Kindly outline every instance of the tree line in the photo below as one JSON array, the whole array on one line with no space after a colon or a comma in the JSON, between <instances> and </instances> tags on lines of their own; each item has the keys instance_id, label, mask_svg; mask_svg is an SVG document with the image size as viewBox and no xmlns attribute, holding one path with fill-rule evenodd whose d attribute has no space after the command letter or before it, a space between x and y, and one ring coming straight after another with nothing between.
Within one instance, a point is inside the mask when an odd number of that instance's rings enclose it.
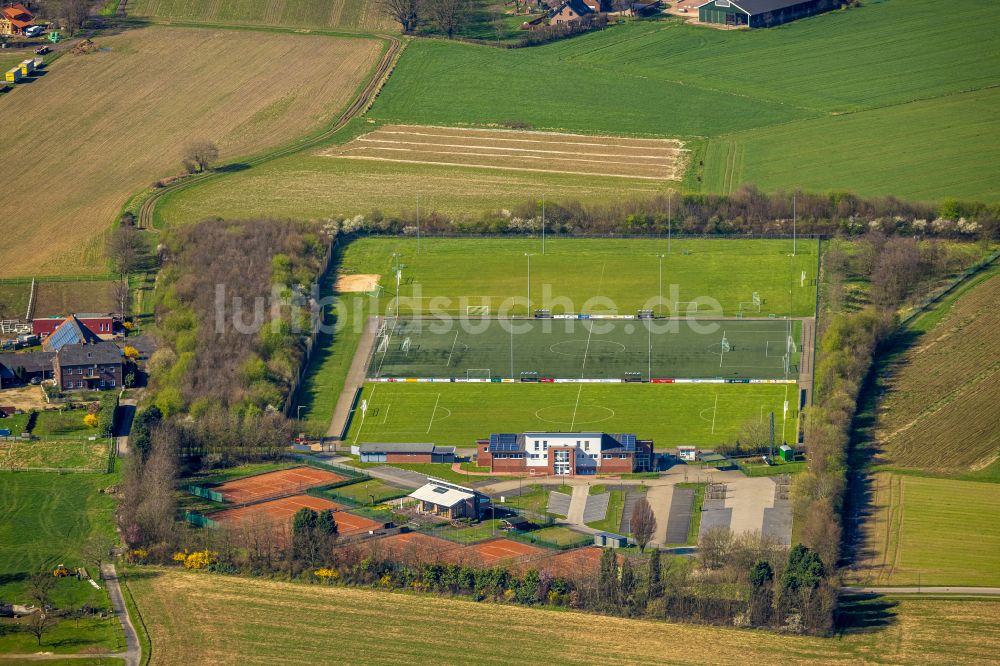
<instances>
[{"instance_id":1,"label":"tree line","mask_svg":"<svg viewBox=\"0 0 1000 666\"><path fill-rule=\"evenodd\" d=\"M528 558L488 567L456 543L455 552L429 550L413 543L400 547L386 546L382 540L340 536L334 513L301 509L288 524L255 518L237 526L177 531L170 543L129 542L131 558L141 562L190 562L190 552L199 553L195 567L223 573L281 577L316 584L334 584L425 592L499 603L567 608L608 615L735 626L777 628L792 632L825 633L831 629L826 570L819 555L803 545L790 549L758 534L735 535L724 529L710 531L698 560L666 555L656 548L641 556L605 548L597 562L583 560L573 565L550 569L543 558Z\"/></svg>"},{"instance_id":2,"label":"tree line","mask_svg":"<svg viewBox=\"0 0 1000 666\"><path fill-rule=\"evenodd\" d=\"M789 235L793 233L856 237L877 231L887 236L902 236L1000 240L1000 206L950 200L937 203L910 202L891 197L862 197L849 193L763 192L752 186L745 186L730 194L673 193L607 203L587 203L546 199L544 218L547 233L570 235L665 235L669 232L694 235ZM525 201L508 209L486 211L477 217L448 215L422 210L420 214L421 234L537 234L542 227L542 203L540 199ZM417 228L415 210L390 215L376 209L369 214L335 219L341 230L350 233L414 234Z\"/></svg>"}]
</instances>

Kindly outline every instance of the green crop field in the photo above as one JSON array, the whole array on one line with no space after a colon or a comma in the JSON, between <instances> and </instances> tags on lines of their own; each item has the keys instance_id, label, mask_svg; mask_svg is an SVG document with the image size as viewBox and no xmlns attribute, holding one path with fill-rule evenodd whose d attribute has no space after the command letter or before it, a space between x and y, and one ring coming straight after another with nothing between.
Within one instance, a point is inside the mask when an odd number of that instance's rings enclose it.
<instances>
[{"instance_id":1,"label":"green crop field","mask_svg":"<svg viewBox=\"0 0 1000 666\"><path fill-rule=\"evenodd\" d=\"M801 322L797 320L614 320L408 319L389 322L377 341L368 372L368 378L524 379L527 373L531 378L622 379L628 373L635 373L635 379L678 378L797 379L801 340Z\"/></svg>"},{"instance_id":2,"label":"green crop field","mask_svg":"<svg viewBox=\"0 0 1000 666\"><path fill-rule=\"evenodd\" d=\"M665 384L602 385L598 384L540 384L452 383L436 384L384 383L366 385L362 399L367 401L367 413L355 412L348 439L353 442L433 441L440 445L473 446L475 439L496 432L507 432L594 429L609 432L630 432L655 441L658 450L682 444L712 445L731 440L745 422L775 413L776 439L785 440L794 436L798 388L792 385L766 384ZM788 418L782 418L785 400L789 401Z\"/></svg>"},{"instance_id":3,"label":"green crop field","mask_svg":"<svg viewBox=\"0 0 1000 666\"><path fill-rule=\"evenodd\" d=\"M710 139L700 186L711 191L727 191L749 181L771 189L800 186L821 189L852 188L863 194L892 194L920 198L958 196L997 200L1000 189L986 168L998 159L994 137L998 129L993 88L1000 79L1000 61L994 57L1000 38L991 27L1000 14L997 5L963 0L948 4L946 21L940 4L932 0L868 3L862 8L828 14L769 30L711 31L671 21L636 23L537 48L507 51L447 42L416 42L408 48L370 115L381 122L442 125L526 123L540 129Z\"/></svg>"},{"instance_id":4,"label":"green crop field","mask_svg":"<svg viewBox=\"0 0 1000 666\"><path fill-rule=\"evenodd\" d=\"M784 664L853 663L989 662L994 659L1000 637L996 622L997 601L900 600L891 604L882 626L829 638L797 636L758 631L604 617L422 595L300 584L259 579L249 584L245 578L184 572L177 569L142 568L129 581L154 645L154 663L272 664L276 662L311 663L328 659L333 649L339 662L389 665L427 663L498 664L592 664L599 653L601 663L780 663ZM495 640L472 640L486 626L503 626L503 640L518 649L504 650ZM302 622L303 608L309 608L310 621ZM406 618L401 622L387 623L386 617Z\"/></svg>"},{"instance_id":5,"label":"green crop field","mask_svg":"<svg viewBox=\"0 0 1000 666\"><path fill-rule=\"evenodd\" d=\"M1000 180L995 175L995 166L1000 160L1000 144L985 139L1000 134L1000 116L992 112L1000 103L1000 89L992 88L848 114L792 122L784 125L728 134L710 140L705 153L704 189L715 192L730 192L744 183L753 183L768 191L793 185L815 191L838 189L871 194L889 194L920 200L939 200L948 196L997 201L1000 197Z\"/></svg>"},{"instance_id":6,"label":"green crop field","mask_svg":"<svg viewBox=\"0 0 1000 666\"><path fill-rule=\"evenodd\" d=\"M398 27L385 17L374 0L241 0L237 1L207 0L131 0L126 7L129 16L182 21L288 27L305 27L354 31L398 31Z\"/></svg>"},{"instance_id":7,"label":"green crop field","mask_svg":"<svg viewBox=\"0 0 1000 666\"><path fill-rule=\"evenodd\" d=\"M1000 536L995 528L1000 520L1000 485L989 483L929 478L882 473L874 478L873 511L865 526L865 556L855 575L860 583L881 585L949 585L1000 586Z\"/></svg>"},{"instance_id":8,"label":"green crop field","mask_svg":"<svg viewBox=\"0 0 1000 666\"><path fill-rule=\"evenodd\" d=\"M394 272L397 260L402 266L400 314L410 315L467 314L469 306L489 306L492 314L525 315L528 311L528 252L530 256L530 309L547 308L554 312L635 314L640 309L655 309L661 293L660 255L667 252L667 239L578 239L548 237L543 256L539 238L423 238L418 255L415 238L369 238L352 242L344 254L339 271L341 275L378 274L389 299L396 295ZM669 314L676 304L681 314L696 313L733 316L742 308L746 316L812 316L815 306L816 240L799 240L796 257L792 257L792 240L684 239L673 239L669 255L662 260L662 313ZM758 292L762 302L759 311L752 303L753 292Z\"/></svg>"}]
</instances>

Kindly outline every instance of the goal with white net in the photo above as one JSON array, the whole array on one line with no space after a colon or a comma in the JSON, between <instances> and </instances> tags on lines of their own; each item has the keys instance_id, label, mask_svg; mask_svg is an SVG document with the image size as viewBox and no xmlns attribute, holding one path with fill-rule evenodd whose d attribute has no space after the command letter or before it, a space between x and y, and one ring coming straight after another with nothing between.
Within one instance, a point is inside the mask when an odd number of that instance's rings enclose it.
<instances>
[{"instance_id":1,"label":"goal with white net","mask_svg":"<svg viewBox=\"0 0 1000 666\"><path fill-rule=\"evenodd\" d=\"M487 368L474 368L466 370L466 379L471 380L491 380L491 369Z\"/></svg>"}]
</instances>

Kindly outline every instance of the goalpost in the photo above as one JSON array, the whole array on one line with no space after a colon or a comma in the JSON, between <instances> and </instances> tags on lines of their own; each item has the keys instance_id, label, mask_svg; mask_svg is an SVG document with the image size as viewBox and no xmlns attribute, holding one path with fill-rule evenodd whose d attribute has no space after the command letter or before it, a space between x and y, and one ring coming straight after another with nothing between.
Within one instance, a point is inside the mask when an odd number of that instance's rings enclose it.
<instances>
[{"instance_id":1,"label":"goalpost","mask_svg":"<svg viewBox=\"0 0 1000 666\"><path fill-rule=\"evenodd\" d=\"M797 347L792 336L787 336L786 353L789 354L793 354L797 352Z\"/></svg>"},{"instance_id":2,"label":"goalpost","mask_svg":"<svg viewBox=\"0 0 1000 666\"><path fill-rule=\"evenodd\" d=\"M406 337L402 343L400 348L402 353L406 354L410 351L412 344L411 337Z\"/></svg>"},{"instance_id":3,"label":"goalpost","mask_svg":"<svg viewBox=\"0 0 1000 666\"><path fill-rule=\"evenodd\" d=\"M751 301L747 301L739 302L738 307L738 316L742 317L742 314L744 310L744 306L750 306L750 308L755 308L758 313L761 311L762 300L758 292L754 291L752 294Z\"/></svg>"},{"instance_id":4,"label":"goalpost","mask_svg":"<svg viewBox=\"0 0 1000 666\"><path fill-rule=\"evenodd\" d=\"M491 369L487 368L472 368L466 370L466 380L491 380Z\"/></svg>"}]
</instances>

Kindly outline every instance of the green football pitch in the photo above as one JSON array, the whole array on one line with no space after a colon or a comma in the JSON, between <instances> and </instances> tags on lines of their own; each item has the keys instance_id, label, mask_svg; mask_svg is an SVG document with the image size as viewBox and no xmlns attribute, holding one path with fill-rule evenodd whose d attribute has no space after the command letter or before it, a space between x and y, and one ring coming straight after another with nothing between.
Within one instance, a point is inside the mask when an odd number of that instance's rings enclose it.
<instances>
[{"instance_id":1,"label":"green football pitch","mask_svg":"<svg viewBox=\"0 0 1000 666\"><path fill-rule=\"evenodd\" d=\"M552 378L561 379L624 379L627 375L636 380L679 378L769 379L797 379L802 327L799 320L698 319L668 320L540 319L526 320L498 319L436 319L389 320L377 339L367 375L371 379L389 378L520 379Z\"/></svg>"},{"instance_id":2,"label":"green football pitch","mask_svg":"<svg viewBox=\"0 0 1000 666\"><path fill-rule=\"evenodd\" d=\"M734 316L813 316L816 307L817 240L800 238L794 248L792 240L673 238L669 244L665 237L625 239L549 237L546 241L543 255L541 238L424 238L418 243L414 237L373 237L350 241L340 257L339 275L365 274L380 276L383 311L394 313L398 303L401 316L469 315L485 307L492 316L522 316L537 309L548 309L553 314L579 313L633 315L646 308L665 315ZM397 268L401 276L398 290L396 280Z\"/></svg>"},{"instance_id":3,"label":"green football pitch","mask_svg":"<svg viewBox=\"0 0 1000 666\"><path fill-rule=\"evenodd\" d=\"M365 385L359 405L353 416L348 438L349 442L433 442L438 444L474 447L476 439L497 432L597 430L607 432L629 432L655 441L658 449L680 444L713 445L733 440L743 424L751 420L764 419L774 412L776 441L793 441L796 428L798 387L790 384L549 384L445 383L441 384L381 383Z\"/></svg>"}]
</instances>

